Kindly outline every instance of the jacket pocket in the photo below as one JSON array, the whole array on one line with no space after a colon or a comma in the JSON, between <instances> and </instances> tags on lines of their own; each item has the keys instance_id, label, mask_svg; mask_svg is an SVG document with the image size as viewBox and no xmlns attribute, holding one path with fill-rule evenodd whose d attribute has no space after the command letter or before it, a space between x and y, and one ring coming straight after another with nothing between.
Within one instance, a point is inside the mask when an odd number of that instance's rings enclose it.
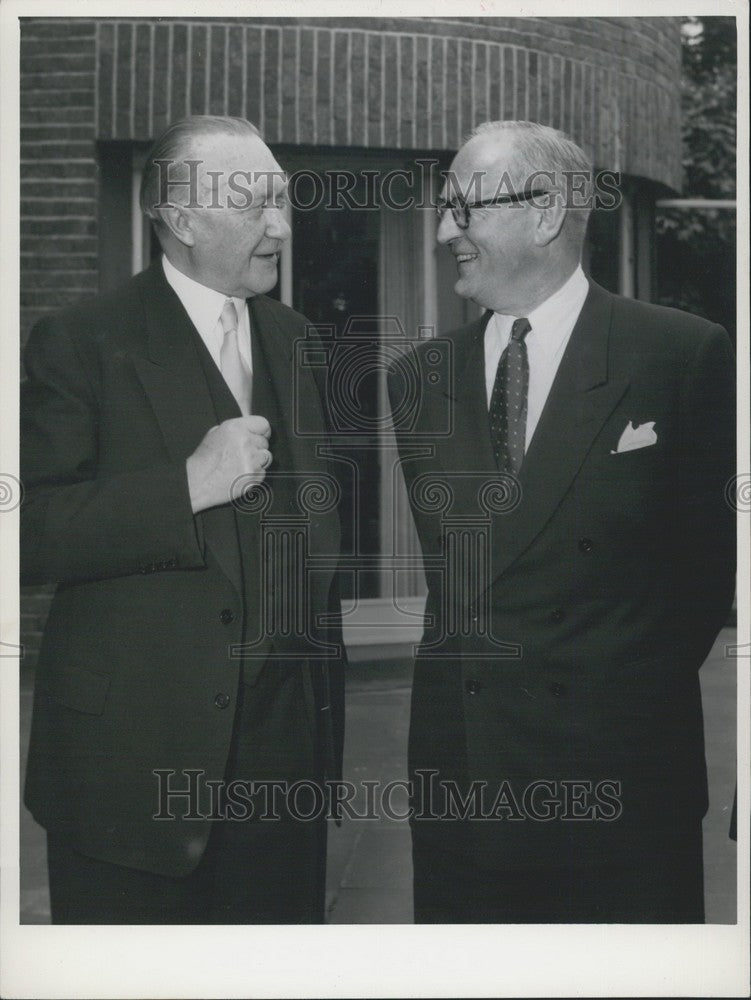
<instances>
[{"instance_id":1,"label":"jacket pocket","mask_svg":"<svg viewBox=\"0 0 751 1000\"><path fill-rule=\"evenodd\" d=\"M50 697L66 707L85 714L98 715L102 714L111 680L110 676L102 675L82 666L71 666L62 671L51 672L41 680L41 686Z\"/></svg>"}]
</instances>

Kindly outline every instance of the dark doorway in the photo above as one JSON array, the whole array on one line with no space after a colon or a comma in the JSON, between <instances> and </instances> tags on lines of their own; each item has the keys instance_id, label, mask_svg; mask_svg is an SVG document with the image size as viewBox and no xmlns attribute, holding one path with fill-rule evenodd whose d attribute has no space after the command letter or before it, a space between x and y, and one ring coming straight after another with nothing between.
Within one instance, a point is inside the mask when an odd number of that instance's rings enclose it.
<instances>
[{"instance_id":1,"label":"dark doorway","mask_svg":"<svg viewBox=\"0 0 751 1000\"><path fill-rule=\"evenodd\" d=\"M368 203L364 177L354 171L355 187L348 192L350 205L336 206L336 197L330 198L331 178L325 168L317 171L325 196L309 207L293 207L292 223L292 303L321 333L340 359L348 357L353 361L345 363L354 375L346 389L350 404L349 418L339 430L338 443L356 446L359 440L372 446L350 450L350 458L356 462L356 471L347 476L343 509L356 512L345 526L345 551L376 557L379 551L379 486L380 468L378 448L373 446L371 429L378 414L377 356L379 349L380 323L378 313L379 210L373 206L366 208L351 207ZM379 597L379 573L366 570L344 581L345 598ZM328 371L341 371L341 362L333 362ZM338 393L343 387L331 383L330 392ZM350 422L353 435L346 432Z\"/></svg>"}]
</instances>

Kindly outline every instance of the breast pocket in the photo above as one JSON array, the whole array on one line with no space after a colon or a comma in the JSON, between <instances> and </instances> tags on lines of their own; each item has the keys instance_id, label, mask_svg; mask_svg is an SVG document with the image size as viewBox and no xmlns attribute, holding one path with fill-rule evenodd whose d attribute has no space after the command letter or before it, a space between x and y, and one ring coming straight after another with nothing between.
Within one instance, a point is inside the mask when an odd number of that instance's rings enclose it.
<instances>
[{"instance_id":1,"label":"breast pocket","mask_svg":"<svg viewBox=\"0 0 751 1000\"><path fill-rule=\"evenodd\" d=\"M595 490L602 494L604 500L618 504L628 501L632 503L640 498L645 498L651 501L669 486L671 478L671 465L665 449L657 444L619 453L601 452L593 457L588 465L586 478Z\"/></svg>"},{"instance_id":2,"label":"breast pocket","mask_svg":"<svg viewBox=\"0 0 751 1000\"><path fill-rule=\"evenodd\" d=\"M609 451L598 456L597 466L604 478L620 478L641 475L653 475L665 461L664 449L657 443L651 445L616 453Z\"/></svg>"},{"instance_id":3,"label":"breast pocket","mask_svg":"<svg viewBox=\"0 0 751 1000\"><path fill-rule=\"evenodd\" d=\"M670 527L675 502L676 484L669 457L658 445L616 454L601 451L592 455L577 478L573 488L572 499L576 505L579 522L578 527L584 536L590 537L589 532L596 532L601 539L607 539L614 568L630 572L631 559L638 559L645 545L652 546Z\"/></svg>"}]
</instances>

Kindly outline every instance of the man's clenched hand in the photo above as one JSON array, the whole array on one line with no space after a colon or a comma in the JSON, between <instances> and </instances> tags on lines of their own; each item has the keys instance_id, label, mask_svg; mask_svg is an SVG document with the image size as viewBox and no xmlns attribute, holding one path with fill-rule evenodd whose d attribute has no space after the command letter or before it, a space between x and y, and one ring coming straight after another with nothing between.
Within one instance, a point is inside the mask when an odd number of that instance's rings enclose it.
<instances>
[{"instance_id":1,"label":"man's clenched hand","mask_svg":"<svg viewBox=\"0 0 751 1000\"><path fill-rule=\"evenodd\" d=\"M192 509L194 514L211 507L229 503L232 498L232 485L240 476L245 477L245 486L261 483L272 460L269 444L271 429L266 417L250 415L227 420L209 430L196 449L185 461Z\"/></svg>"}]
</instances>

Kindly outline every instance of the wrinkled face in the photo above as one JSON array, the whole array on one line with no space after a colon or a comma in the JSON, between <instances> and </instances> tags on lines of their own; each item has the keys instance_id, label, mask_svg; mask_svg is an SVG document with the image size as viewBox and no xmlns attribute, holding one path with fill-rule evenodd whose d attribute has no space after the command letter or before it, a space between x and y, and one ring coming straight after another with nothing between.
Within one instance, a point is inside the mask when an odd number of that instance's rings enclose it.
<instances>
[{"instance_id":1,"label":"wrinkled face","mask_svg":"<svg viewBox=\"0 0 751 1000\"><path fill-rule=\"evenodd\" d=\"M462 230L447 211L439 225L437 237L440 243L448 246L456 261L458 279L454 287L457 294L474 301L482 307L509 314L518 314L528 300L530 287L534 282L540 266L539 254L535 253L534 230L539 213L530 203L518 202L471 209L468 229ZM457 154L451 166L451 183L444 185L441 199L453 199L458 189L469 203L523 190L525 178L511 168L513 139L509 134L476 136L468 141Z\"/></svg>"},{"instance_id":2,"label":"wrinkled face","mask_svg":"<svg viewBox=\"0 0 751 1000\"><path fill-rule=\"evenodd\" d=\"M246 297L267 292L277 283L279 254L282 243L291 235L284 215L287 185L286 176L268 148L258 136L205 136L196 141L191 156L202 161L199 170L199 202L201 207L189 209L194 242L191 251L192 278L229 296Z\"/></svg>"}]
</instances>

